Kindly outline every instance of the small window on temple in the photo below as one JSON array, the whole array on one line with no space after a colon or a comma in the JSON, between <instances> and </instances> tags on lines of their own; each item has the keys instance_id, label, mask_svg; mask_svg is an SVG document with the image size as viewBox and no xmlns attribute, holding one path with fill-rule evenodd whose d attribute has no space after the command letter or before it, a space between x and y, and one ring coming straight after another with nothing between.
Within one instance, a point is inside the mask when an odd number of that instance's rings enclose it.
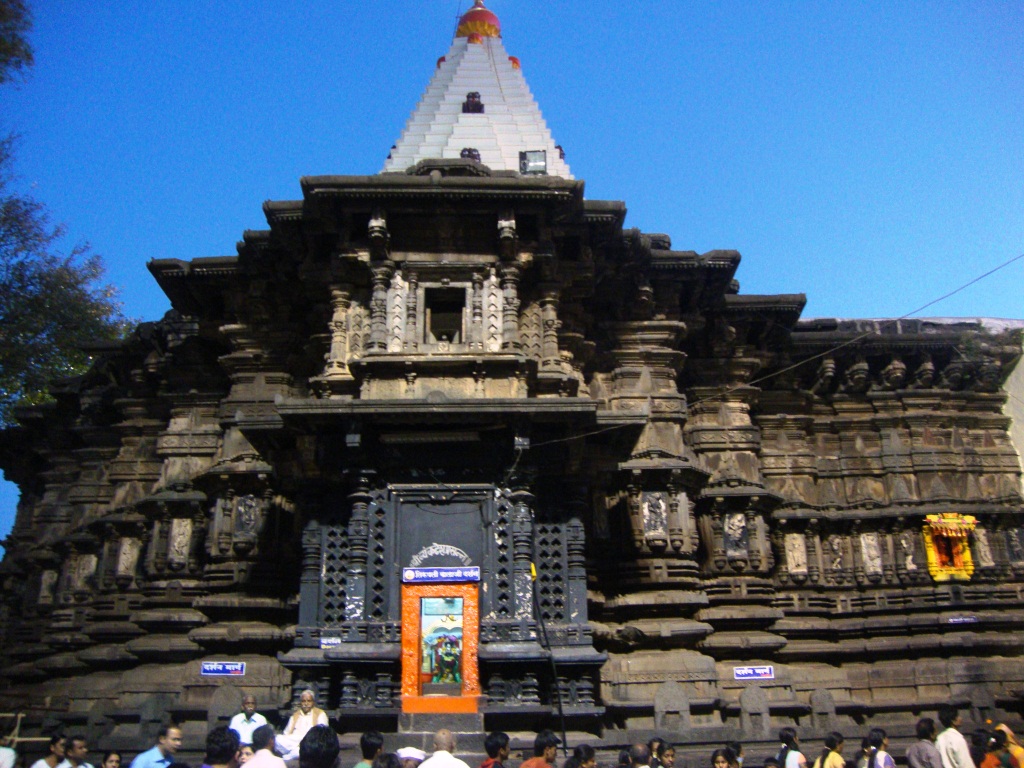
<instances>
[{"instance_id":1,"label":"small window on temple","mask_svg":"<svg viewBox=\"0 0 1024 768\"><path fill-rule=\"evenodd\" d=\"M449 345L462 343L463 335L464 312L466 301L466 292L464 288L426 288L424 292L425 318L425 343L444 347Z\"/></svg>"},{"instance_id":2,"label":"small window on temple","mask_svg":"<svg viewBox=\"0 0 1024 768\"><path fill-rule=\"evenodd\" d=\"M481 157L479 151L474 148L463 148L460 153L460 157L464 159L470 159L479 162L481 161Z\"/></svg>"},{"instance_id":3,"label":"small window on temple","mask_svg":"<svg viewBox=\"0 0 1024 768\"><path fill-rule=\"evenodd\" d=\"M462 105L462 112L464 113L475 114L484 113L485 109L479 92L469 92L466 97L466 101Z\"/></svg>"}]
</instances>

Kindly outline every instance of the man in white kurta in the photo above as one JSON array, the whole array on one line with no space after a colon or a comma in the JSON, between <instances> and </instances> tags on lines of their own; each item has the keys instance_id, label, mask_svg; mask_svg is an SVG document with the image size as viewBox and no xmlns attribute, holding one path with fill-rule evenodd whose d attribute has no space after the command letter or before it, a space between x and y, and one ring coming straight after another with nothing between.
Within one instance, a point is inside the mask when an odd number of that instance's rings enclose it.
<instances>
[{"instance_id":1,"label":"man in white kurta","mask_svg":"<svg viewBox=\"0 0 1024 768\"><path fill-rule=\"evenodd\" d=\"M313 690L306 690L300 695L299 708L292 714L284 731L277 739L277 749L285 760L295 760L299 758L299 744L308 731L316 725L329 725L326 713L322 710L315 706L315 696Z\"/></svg>"}]
</instances>

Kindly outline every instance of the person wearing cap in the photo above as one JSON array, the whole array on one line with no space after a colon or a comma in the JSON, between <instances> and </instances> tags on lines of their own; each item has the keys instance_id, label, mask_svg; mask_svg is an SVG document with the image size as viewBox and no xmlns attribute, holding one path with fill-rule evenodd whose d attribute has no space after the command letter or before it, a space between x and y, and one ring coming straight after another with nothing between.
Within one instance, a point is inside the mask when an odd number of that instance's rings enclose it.
<instances>
[{"instance_id":1,"label":"person wearing cap","mask_svg":"<svg viewBox=\"0 0 1024 768\"><path fill-rule=\"evenodd\" d=\"M434 753L420 764L420 768L469 768L468 764L453 755L456 748L456 737L449 729L441 729L435 733L433 739Z\"/></svg>"},{"instance_id":2,"label":"person wearing cap","mask_svg":"<svg viewBox=\"0 0 1024 768\"><path fill-rule=\"evenodd\" d=\"M535 738L534 745L534 756L521 764L520 768L553 768L557 754L557 747L562 741L550 730L546 729L539 732Z\"/></svg>"},{"instance_id":3,"label":"person wearing cap","mask_svg":"<svg viewBox=\"0 0 1024 768\"><path fill-rule=\"evenodd\" d=\"M403 768L416 768L426 759L426 752L420 749L413 747L403 747L397 750L396 755L401 762Z\"/></svg>"}]
</instances>

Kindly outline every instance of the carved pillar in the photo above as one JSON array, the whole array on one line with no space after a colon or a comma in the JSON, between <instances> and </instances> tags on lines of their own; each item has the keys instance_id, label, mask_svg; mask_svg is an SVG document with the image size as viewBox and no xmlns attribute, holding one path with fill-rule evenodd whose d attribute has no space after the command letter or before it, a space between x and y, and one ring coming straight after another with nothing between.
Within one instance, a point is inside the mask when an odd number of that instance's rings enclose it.
<instances>
[{"instance_id":1,"label":"carved pillar","mask_svg":"<svg viewBox=\"0 0 1024 768\"><path fill-rule=\"evenodd\" d=\"M365 596L366 589L369 525L369 514L368 509L371 498L369 491L369 479L365 474L359 474L356 479L354 491L349 495L351 506L351 514L348 530L350 553L346 596L345 619L351 621L361 620L364 616Z\"/></svg>"},{"instance_id":2,"label":"carved pillar","mask_svg":"<svg viewBox=\"0 0 1024 768\"><path fill-rule=\"evenodd\" d=\"M483 307L484 275L478 272L473 272L472 279L471 315L468 343L471 350L482 350L484 346Z\"/></svg>"},{"instance_id":3,"label":"carved pillar","mask_svg":"<svg viewBox=\"0 0 1024 768\"><path fill-rule=\"evenodd\" d=\"M818 584L821 578L820 559L820 536L819 521L816 519L812 519L809 524L806 531L806 543L808 570L809 579L811 583Z\"/></svg>"},{"instance_id":4,"label":"carved pillar","mask_svg":"<svg viewBox=\"0 0 1024 768\"><path fill-rule=\"evenodd\" d=\"M515 618L520 619L531 619L533 615L533 586L531 572L533 545L533 525L531 505L534 495L524 488L515 488L510 495L513 503L512 520L513 566L513 585L515 596Z\"/></svg>"},{"instance_id":5,"label":"carved pillar","mask_svg":"<svg viewBox=\"0 0 1024 768\"><path fill-rule=\"evenodd\" d=\"M520 268L515 265L502 265L501 270L502 306L503 350L518 350L520 346L518 332L518 313L520 302L518 295L518 287L520 276Z\"/></svg>"},{"instance_id":6,"label":"carved pillar","mask_svg":"<svg viewBox=\"0 0 1024 768\"><path fill-rule=\"evenodd\" d=\"M410 271L407 277L406 300L405 340L404 344L406 352L416 353L419 346L418 341L420 332L418 326L418 276Z\"/></svg>"},{"instance_id":7,"label":"carved pillar","mask_svg":"<svg viewBox=\"0 0 1024 768\"><path fill-rule=\"evenodd\" d=\"M324 377L334 379L353 379L348 369L349 351L348 315L351 304L351 298L352 286L347 284L338 284L331 287L332 317L330 326L331 332L331 346L324 372Z\"/></svg>"},{"instance_id":8,"label":"carved pillar","mask_svg":"<svg viewBox=\"0 0 1024 768\"><path fill-rule=\"evenodd\" d=\"M579 517L574 514L566 528L566 542L568 581L568 596L567 615L569 623L583 623L587 621L586 600L585 536L585 529ZM578 508L583 505L574 503L574 507Z\"/></svg>"},{"instance_id":9,"label":"carved pillar","mask_svg":"<svg viewBox=\"0 0 1024 768\"><path fill-rule=\"evenodd\" d=\"M369 351L383 352L387 350L387 340L388 330L387 326L388 290L393 272L393 264L387 262L372 269L373 283L371 304L370 341L368 347Z\"/></svg>"},{"instance_id":10,"label":"carved pillar","mask_svg":"<svg viewBox=\"0 0 1024 768\"><path fill-rule=\"evenodd\" d=\"M542 286L542 297L540 301L541 313L542 339L541 347L542 357L541 364L542 368L555 368L559 366L560 362L558 343L558 309L560 292L558 286L548 282Z\"/></svg>"},{"instance_id":11,"label":"carved pillar","mask_svg":"<svg viewBox=\"0 0 1024 768\"><path fill-rule=\"evenodd\" d=\"M300 598L298 624L301 632L314 628L319 624L319 595L321 564L321 530L317 520L309 520L302 533L302 568L300 580Z\"/></svg>"}]
</instances>

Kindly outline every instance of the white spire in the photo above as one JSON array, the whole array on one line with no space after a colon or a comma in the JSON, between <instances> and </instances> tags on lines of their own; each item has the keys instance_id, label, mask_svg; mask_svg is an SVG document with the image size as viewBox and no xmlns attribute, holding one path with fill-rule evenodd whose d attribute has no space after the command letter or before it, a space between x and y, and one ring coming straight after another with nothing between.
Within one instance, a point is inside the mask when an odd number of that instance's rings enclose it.
<instances>
[{"instance_id":1,"label":"white spire","mask_svg":"<svg viewBox=\"0 0 1024 768\"><path fill-rule=\"evenodd\" d=\"M463 19L451 48L439 62L431 81L384 166L384 172L403 171L422 160L460 158L467 149L476 150L482 163L493 170L520 171L520 152L546 152L546 174L569 179L573 178L524 79L518 61L508 56L500 37L500 26L490 35L468 32L473 26L466 21L474 12L486 14L497 26L497 19L479 2ZM483 112L462 111L470 93L478 93Z\"/></svg>"}]
</instances>

